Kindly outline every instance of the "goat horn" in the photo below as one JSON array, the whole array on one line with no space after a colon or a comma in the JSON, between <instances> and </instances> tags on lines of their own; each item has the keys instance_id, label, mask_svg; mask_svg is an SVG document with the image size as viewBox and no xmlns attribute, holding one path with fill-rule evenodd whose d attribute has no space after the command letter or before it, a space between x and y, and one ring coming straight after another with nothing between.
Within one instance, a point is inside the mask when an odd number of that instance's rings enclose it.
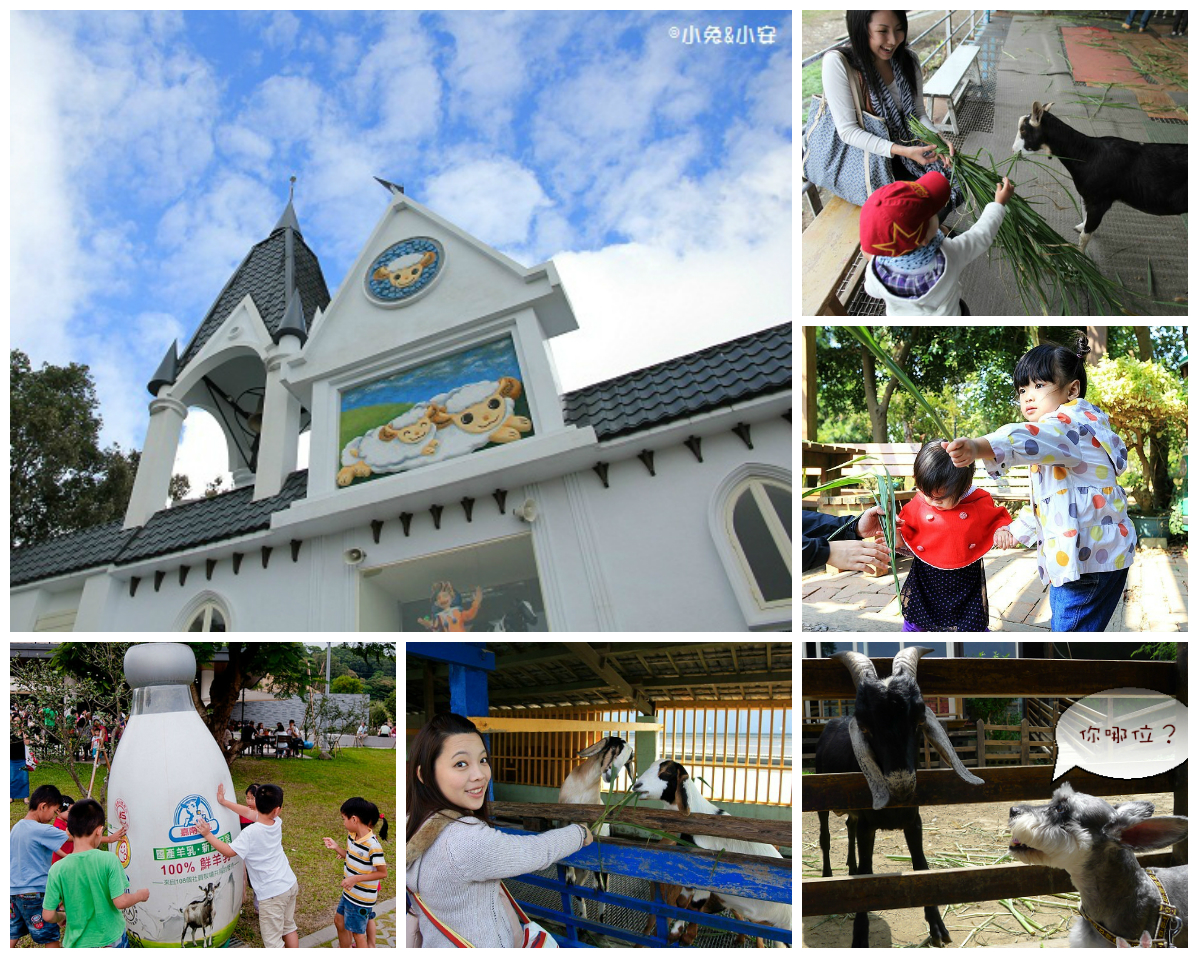
<instances>
[{"instance_id":1,"label":"goat horn","mask_svg":"<svg viewBox=\"0 0 1200 960\"><path fill-rule=\"evenodd\" d=\"M840 661L849 671L853 679L856 691L865 679L876 680L877 676L875 669L869 658L859 653L848 651L843 651L833 655L831 659Z\"/></svg>"},{"instance_id":2,"label":"goat horn","mask_svg":"<svg viewBox=\"0 0 1200 960\"><path fill-rule=\"evenodd\" d=\"M893 658L893 675L907 673L915 679L917 674L918 661L923 656L933 652L933 648L917 647L906 647Z\"/></svg>"},{"instance_id":3,"label":"goat horn","mask_svg":"<svg viewBox=\"0 0 1200 960\"><path fill-rule=\"evenodd\" d=\"M850 718L849 733L854 754L871 790L874 810L885 807L891 797L881 770L870 748L867 744L854 718Z\"/></svg>"},{"instance_id":4,"label":"goat horn","mask_svg":"<svg viewBox=\"0 0 1200 960\"><path fill-rule=\"evenodd\" d=\"M949 764L962 779L971 784L983 784L983 780L969 772L958 757L945 731L930 708L926 706L925 734L933 744L944 762Z\"/></svg>"}]
</instances>

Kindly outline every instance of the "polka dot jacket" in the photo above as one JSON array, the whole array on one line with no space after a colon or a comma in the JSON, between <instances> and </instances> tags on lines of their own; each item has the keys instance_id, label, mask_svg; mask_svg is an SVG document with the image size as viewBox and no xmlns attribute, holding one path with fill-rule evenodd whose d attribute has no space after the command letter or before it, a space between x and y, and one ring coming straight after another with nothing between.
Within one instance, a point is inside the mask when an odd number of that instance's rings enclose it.
<instances>
[{"instance_id":1,"label":"polka dot jacket","mask_svg":"<svg viewBox=\"0 0 1200 960\"><path fill-rule=\"evenodd\" d=\"M1037 423L1010 424L986 436L995 457L982 463L990 476L1000 478L1015 464L1030 464L1032 503L1021 511L1010 527L1014 538L1027 546L1038 545L1038 569L1041 582L1059 586L1076 580L1085 573L1121 570L1132 564L1137 538L1127 512L1127 495L1115 478L1128 466L1127 447L1111 428L1106 413L1084 399L1075 399L1042 416Z\"/></svg>"}]
</instances>

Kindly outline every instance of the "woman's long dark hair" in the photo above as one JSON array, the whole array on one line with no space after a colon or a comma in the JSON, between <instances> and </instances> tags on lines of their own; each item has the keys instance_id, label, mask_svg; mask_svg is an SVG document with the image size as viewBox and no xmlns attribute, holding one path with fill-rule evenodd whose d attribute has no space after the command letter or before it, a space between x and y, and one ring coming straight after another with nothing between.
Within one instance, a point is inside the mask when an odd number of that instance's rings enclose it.
<instances>
[{"instance_id":1,"label":"woman's long dark hair","mask_svg":"<svg viewBox=\"0 0 1200 960\"><path fill-rule=\"evenodd\" d=\"M849 10L845 16L850 41L836 49L847 56L853 67L863 73L875 98L882 98L883 82L877 71L869 43L869 24L874 11L866 10ZM899 67L914 94L917 90L916 77L917 59L908 46L908 23L905 10L893 11L905 36L904 40L898 44L893 55L893 64Z\"/></svg>"},{"instance_id":2,"label":"woman's long dark hair","mask_svg":"<svg viewBox=\"0 0 1200 960\"><path fill-rule=\"evenodd\" d=\"M407 814L406 843L427 819L443 809L457 810L465 816L472 816L492 826L490 804L485 791L483 805L476 812L447 801L436 783L435 763L448 737L459 734L474 734L482 738L474 724L463 716L448 712L436 715L418 731L411 746L407 770L406 799ZM421 780L417 776L418 768L421 772Z\"/></svg>"}]
</instances>

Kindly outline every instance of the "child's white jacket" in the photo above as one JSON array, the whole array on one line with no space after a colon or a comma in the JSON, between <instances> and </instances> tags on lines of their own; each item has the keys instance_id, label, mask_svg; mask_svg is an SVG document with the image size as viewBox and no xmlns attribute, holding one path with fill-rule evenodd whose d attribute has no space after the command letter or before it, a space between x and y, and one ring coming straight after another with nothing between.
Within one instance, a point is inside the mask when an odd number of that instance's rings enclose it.
<instances>
[{"instance_id":1,"label":"child's white jacket","mask_svg":"<svg viewBox=\"0 0 1200 960\"><path fill-rule=\"evenodd\" d=\"M1080 574L1120 570L1132 564L1137 538L1127 512L1127 495L1115 478L1128 467L1127 447L1111 428L1106 413L1084 399L1073 399L1032 423L1012 423L986 436L996 459L983 461L984 468L992 477L1001 478L1013 464L1029 463L1032 490L1031 505L1024 508L1009 527L1015 539L1028 546L1038 545L1038 570L1041 581L1057 586L1079 579Z\"/></svg>"},{"instance_id":2,"label":"child's white jacket","mask_svg":"<svg viewBox=\"0 0 1200 960\"><path fill-rule=\"evenodd\" d=\"M977 222L962 235L945 239L940 248L946 259L945 271L929 291L920 297L913 299L897 296L887 289L875 273L873 257L865 273L864 290L868 295L885 301L887 315L910 315L961 316L960 299L962 295L962 275L971 262L987 253L993 243L1005 216L1005 206L992 201L986 205Z\"/></svg>"}]
</instances>

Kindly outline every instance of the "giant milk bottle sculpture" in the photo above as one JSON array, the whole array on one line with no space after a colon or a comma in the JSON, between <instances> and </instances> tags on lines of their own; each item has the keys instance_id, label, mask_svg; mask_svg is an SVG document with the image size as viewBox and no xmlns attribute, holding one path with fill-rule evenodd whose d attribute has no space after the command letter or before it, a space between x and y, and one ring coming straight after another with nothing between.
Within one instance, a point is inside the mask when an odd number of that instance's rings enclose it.
<instances>
[{"instance_id":1,"label":"giant milk bottle sculpture","mask_svg":"<svg viewBox=\"0 0 1200 960\"><path fill-rule=\"evenodd\" d=\"M178 643L148 643L130 647L124 659L125 676L134 693L130 718L113 758L107 796L109 832L127 826L127 835L112 849L121 861L130 890L149 888L149 899L124 911L130 945L159 946L220 946L230 939L243 899L243 867L237 860L229 861L205 841L193 824L203 816L218 839L229 842L240 834L238 813L217 804L216 785L223 782L227 799L238 799L223 755L194 707L189 688L197 673L193 650Z\"/></svg>"}]
</instances>

